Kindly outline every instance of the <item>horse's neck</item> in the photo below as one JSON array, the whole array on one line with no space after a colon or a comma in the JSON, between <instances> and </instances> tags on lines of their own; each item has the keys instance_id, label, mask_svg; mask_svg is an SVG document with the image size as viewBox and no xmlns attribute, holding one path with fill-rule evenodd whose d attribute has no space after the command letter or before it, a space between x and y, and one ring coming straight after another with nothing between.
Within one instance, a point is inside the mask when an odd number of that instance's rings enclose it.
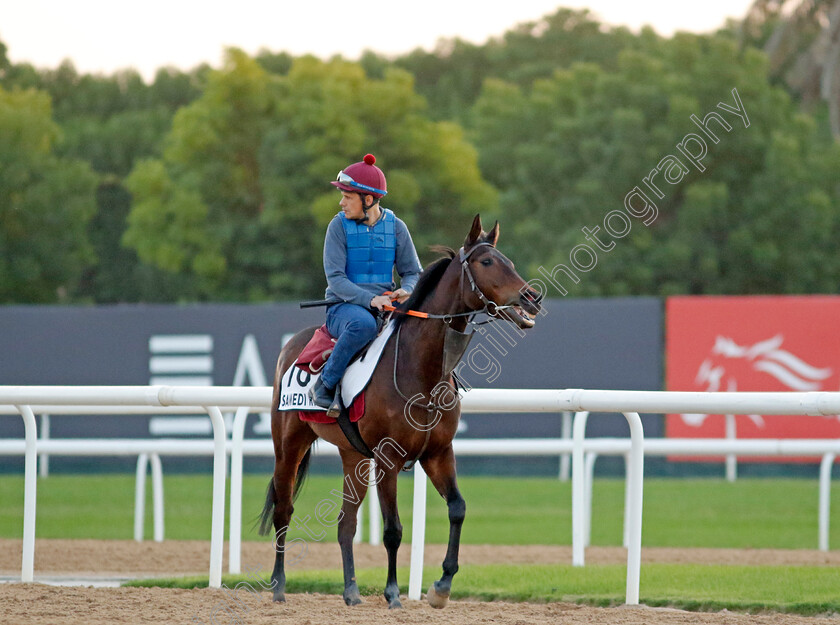
<instances>
[{"instance_id":1,"label":"horse's neck","mask_svg":"<svg viewBox=\"0 0 840 625\"><path fill-rule=\"evenodd\" d=\"M464 315L452 318L448 324L440 319L418 319L409 317L403 321L399 366L401 370L406 366L412 373L419 386L428 391L441 381L445 334L448 326L462 333L467 326L467 319ZM452 268L446 271L434 291L419 307L420 311L438 315L453 315L468 312L461 294L460 269L455 260Z\"/></svg>"},{"instance_id":2,"label":"horse's neck","mask_svg":"<svg viewBox=\"0 0 840 625\"><path fill-rule=\"evenodd\" d=\"M469 310L464 302L463 291L462 269L456 257L450 264L449 268L444 273L435 289L422 305L420 309L424 312L440 315L461 315ZM463 331L467 325L466 316L453 317L449 325L459 331ZM444 328L439 328L442 337Z\"/></svg>"}]
</instances>

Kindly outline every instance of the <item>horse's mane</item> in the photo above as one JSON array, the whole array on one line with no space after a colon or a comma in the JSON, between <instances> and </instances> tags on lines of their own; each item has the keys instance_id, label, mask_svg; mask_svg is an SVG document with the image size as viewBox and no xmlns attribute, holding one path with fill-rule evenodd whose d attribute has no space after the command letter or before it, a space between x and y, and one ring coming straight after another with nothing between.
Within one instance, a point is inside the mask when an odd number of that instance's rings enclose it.
<instances>
[{"instance_id":1,"label":"horse's mane","mask_svg":"<svg viewBox=\"0 0 840 625\"><path fill-rule=\"evenodd\" d=\"M456 255L456 251L449 247L436 245L431 247L431 251L437 252L445 255L434 261L423 270L412 293L406 301L398 306L397 310L404 311L415 309L433 292L452 260ZM409 316L397 313L394 317L396 326L398 326Z\"/></svg>"}]
</instances>

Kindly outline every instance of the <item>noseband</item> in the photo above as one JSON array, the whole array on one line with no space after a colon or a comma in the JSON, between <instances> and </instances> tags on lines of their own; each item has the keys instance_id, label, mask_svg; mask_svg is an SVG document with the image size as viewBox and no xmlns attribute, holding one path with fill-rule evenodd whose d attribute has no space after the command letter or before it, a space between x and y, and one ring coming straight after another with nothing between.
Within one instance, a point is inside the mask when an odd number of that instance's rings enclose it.
<instances>
[{"instance_id":1,"label":"noseband","mask_svg":"<svg viewBox=\"0 0 840 625\"><path fill-rule=\"evenodd\" d=\"M468 263L469 257L481 247L486 246L493 248L493 245L488 242L480 242L471 248L469 252L465 252L464 247L461 247L458 252L459 260L461 264L461 272L459 284L459 293L463 291L464 275L468 279L471 291L475 293L484 306L483 309L474 311L465 314L472 314L485 313L490 317L490 321L494 320L497 316L498 311L514 307L511 305L499 305L487 298L477 284Z\"/></svg>"}]
</instances>

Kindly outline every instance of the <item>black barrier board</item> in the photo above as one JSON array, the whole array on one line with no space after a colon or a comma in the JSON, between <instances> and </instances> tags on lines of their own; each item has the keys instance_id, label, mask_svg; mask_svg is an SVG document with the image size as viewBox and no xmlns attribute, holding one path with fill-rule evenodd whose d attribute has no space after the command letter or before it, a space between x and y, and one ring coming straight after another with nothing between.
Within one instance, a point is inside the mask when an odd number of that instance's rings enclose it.
<instances>
[{"instance_id":1,"label":"black barrier board","mask_svg":"<svg viewBox=\"0 0 840 625\"><path fill-rule=\"evenodd\" d=\"M16 306L0 308L0 385L146 385L151 384L234 385L271 385L276 359L284 340L301 328L324 323L324 309L300 309L297 304L239 305L208 304L204 305L129 305L92 307ZM535 328L524 334L504 322L481 326L458 369L464 383L477 388L562 388L662 390L662 306L657 298L618 298L614 299L547 300ZM51 438L94 437L191 437L212 435L208 416L51 416L50 433ZM459 436L474 438L495 437L555 437L561 435L561 417L547 414L465 415ZM627 436L628 429L621 415L600 415L590 418L587 436ZM249 417L246 437L270 436L268 414ZM23 438L20 416L0 416L4 438ZM643 416L646 436L662 436L662 417ZM22 470L21 457L2 457L0 470ZM191 459L189 466L209 471L212 461ZM70 463L74 466L113 467L98 460ZM505 463L497 457L490 464Z\"/></svg>"}]
</instances>

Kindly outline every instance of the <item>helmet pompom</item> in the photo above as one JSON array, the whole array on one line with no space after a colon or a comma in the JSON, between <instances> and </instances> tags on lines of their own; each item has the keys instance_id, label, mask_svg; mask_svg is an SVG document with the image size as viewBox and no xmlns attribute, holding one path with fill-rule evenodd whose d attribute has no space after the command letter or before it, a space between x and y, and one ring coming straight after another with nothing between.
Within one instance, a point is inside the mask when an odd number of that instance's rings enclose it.
<instances>
[{"instance_id":1,"label":"helmet pompom","mask_svg":"<svg viewBox=\"0 0 840 625\"><path fill-rule=\"evenodd\" d=\"M364 156L363 161L368 165L374 165L376 161L376 159L374 155L369 153Z\"/></svg>"}]
</instances>

